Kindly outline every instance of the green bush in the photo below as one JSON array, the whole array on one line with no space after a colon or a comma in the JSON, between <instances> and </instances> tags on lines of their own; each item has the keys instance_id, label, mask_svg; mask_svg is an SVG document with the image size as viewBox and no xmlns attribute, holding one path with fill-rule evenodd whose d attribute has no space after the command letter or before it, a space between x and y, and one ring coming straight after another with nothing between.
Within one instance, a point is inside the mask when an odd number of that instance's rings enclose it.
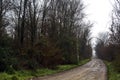
<instances>
[{"instance_id":1,"label":"green bush","mask_svg":"<svg viewBox=\"0 0 120 80\"><path fill-rule=\"evenodd\" d=\"M10 76L6 73L0 73L0 80L11 80L11 76Z\"/></svg>"},{"instance_id":2,"label":"green bush","mask_svg":"<svg viewBox=\"0 0 120 80\"><path fill-rule=\"evenodd\" d=\"M9 61L10 55L8 52L8 49L2 48L0 48L0 71L4 71L8 68L10 60Z\"/></svg>"},{"instance_id":3,"label":"green bush","mask_svg":"<svg viewBox=\"0 0 120 80\"><path fill-rule=\"evenodd\" d=\"M12 71L12 70L11 67L12 69L11 64L12 66L14 62L12 60L13 56L13 52L11 44L12 44L12 38L8 37L8 35L6 35L0 39L0 72L8 71L9 72L10 71L11 73ZM9 69L10 69L11 70L9 70Z\"/></svg>"},{"instance_id":4,"label":"green bush","mask_svg":"<svg viewBox=\"0 0 120 80\"><path fill-rule=\"evenodd\" d=\"M18 80L20 79L16 76L14 76L10 78L12 79L10 80Z\"/></svg>"},{"instance_id":5,"label":"green bush","mask_svg":"<svg viewBox=\"0 0 120 80\"><path fill-rule=\"evenodd\" d=\"M8 48L1 48L0 46L0 72L4 72L5 71L11 74L15 73L14 72L14 67L12 66L14 66L16 62L16 58L15 57L15 61L12 54L10 51L12 50Z\"/></svg>"},{"instance_id":6,"label":"green bush","mask_svg":"<svg viewBox=\"0 0 120 80\"><path fill-rule=\"evenodd\" d=\"M108 73L108 80L120 80L120 73L117 72L114 68L113 63L105 61L106 65L107 65Z\"/></svg>"},{"instance_id":7,"label":"green bush","mask_svg":"<svg viewBox=\"0 0 120 80\"><path fill-rule=\"evenodd\" d=\"M120 54L117 54L115 60L113 61L113 65L115 70L120 73Z\"/></svg>"}]
</instances>

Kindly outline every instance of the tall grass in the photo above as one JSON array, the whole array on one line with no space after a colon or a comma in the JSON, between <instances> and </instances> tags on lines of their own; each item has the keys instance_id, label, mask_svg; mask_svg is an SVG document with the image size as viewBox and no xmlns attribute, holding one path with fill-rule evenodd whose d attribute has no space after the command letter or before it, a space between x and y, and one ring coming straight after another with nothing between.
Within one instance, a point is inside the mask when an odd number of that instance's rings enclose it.
<instances>
[{"instance_id":1,"label":"tall grass","mask_svg":"<svg viewBox=\"0 0 120 80\"><path fill-rule=\"evenodd\" d=\"M82 61L77 65L78 64L74 65L76 64L66 65L60 65L56 68L58 69L52 70L53 69L42 68L34 71L30 70L16 71L12 74L6 73L7 72L0 73L0 80L26 80L30 78L35 77L43 76L53 74L63 71L68 70L74 68L78 66L80 66L88 62L90 60L88 59Z\"/></svg>"},{"instance_id":2,"label":"tall grass","mask_svg":"<svg viewBox=\"0 0 120 80\"><path fill-rule=\"evenodd\" d=\"M120 73L119 73L116 71L115 70L111 62L105 62L107 66L108 70L108 79L111 80L120 80Z\"/></svg>"}]
</instances>

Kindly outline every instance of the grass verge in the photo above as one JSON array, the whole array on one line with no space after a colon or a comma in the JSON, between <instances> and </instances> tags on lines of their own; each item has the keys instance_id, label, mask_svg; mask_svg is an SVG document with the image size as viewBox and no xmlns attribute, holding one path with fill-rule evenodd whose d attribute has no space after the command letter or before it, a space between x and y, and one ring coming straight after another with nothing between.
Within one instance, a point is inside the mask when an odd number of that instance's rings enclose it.
<instances>
[{"instance_id":1,"label":"grass verge","mask_svg":"<svg viewBox=\"0 0 120 80\"><path fill-rule=\"evenodd\" d=\"M107 66L108 70L108 80L120 80L120 73L118 73L115 71L113 66L111 62L105 62Z\"/></svg>"},{"instance_id":2,"label":"grass verge","mask_svg":"<svg viewBox=\"0 0 120 80\"><path fill-rule=\"evenodd\" d=\"M82 61L77 65L73 64L69 65L59 65L57 69L55 70L47 69L45 68L39 69L35 71L30 71L26 70L22 71L15 71L15 73L13 74L9 74L5 72L1 73L0 74L0 80L27 80L29 78L35 77L48 75L53 74L64 71L74 68L78 66L80 66L88 62L89 61L91 60L89 59L87 59Z\"/></svg>"}]
</instances>

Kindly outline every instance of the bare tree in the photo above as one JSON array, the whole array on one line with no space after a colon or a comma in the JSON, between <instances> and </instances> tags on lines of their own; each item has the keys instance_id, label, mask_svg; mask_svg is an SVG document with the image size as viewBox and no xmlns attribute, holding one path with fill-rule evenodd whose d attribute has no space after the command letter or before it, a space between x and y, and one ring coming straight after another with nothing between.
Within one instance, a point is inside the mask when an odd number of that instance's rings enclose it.
<instances>
[{"instance_id":1,"label":"bare tree","mask_svg":"<svg viewBox=\"0 0 120 80\"><path fill-rule=\"evenodd\" d=\"M113 13L112 18L112 24L110 30L111 31L110 38L111 36L110 41L112 44L118 44L119 46L120 42L120 22L119 24L120 18L120 1L119 0L115 0L115 4L114 9L112 15Z\"/></svg>"},{"instance_id":2,"label":"bare tree","mask_svg":"<svg viewBox=\"0 0 120 80\"><path fill-rule=\"evenodd\" d=\"M5 27L6 28L8 24L8 20L6 18L6 14L8 11L9 10L10 10L11 3L10 0L0 0L0 38L4 35L5 31Z\"/></svg>"},{"instance_id":3,"label":"bare tree","mask_svg":"<svg viewBox=\"0 0 120 80\"><path fill-rule=\"evenodd\" d=\"M41 31L42 35L46 35L46 27L48 27L44 24L46 24L46 18L48 10L48 5L46 4L48 4L50 0L43 0L42 10L42 14L41 25Z\"/></svg>"},{"instance_id":4,"label":"bare tree","mask_svg":"<svg viewBox=\"0 0 120 80\"><path fill-rule=\"evenodd\" d=\"M31 38L30 37L31 42L31 46L33 46L35 42L36 40L37 42L37 34L38 24L40 16L41 11L39 7L40 6L38 1L32 0L30 1L29 2L29 6L27 7L29 7L28 11L29 9L28 16L29 14L28 18L29 24L28 23L29 26L28 27L30 34L29 34Z\"/></svg>"},{"instance_id":5,"label":"bare tree","mask_svg":"<svg viewBox=\"0 0 120 80\"><path fill-rule=\"evenodd\" d=\"M25 22L26 13L27 3L28 0L23 0L17 1L19 0L13 0L12 3L13 7L12 7L14 14L12 15L16 17L13 17L14 19L15 26L14 24L15 28L14 26L15 30L15 37L16 41L19 46L19 47L23 45L24 39L25 25L26 20Z\"/></svg>"},{"instance_id":6,"label":"bare tree","mask_svg":"<svg viewBox=\"0 0 120 80\"><path fill-rule=\"evenodd\" d=\"M29 0L24 0L16 1L18 0L13 0L13 12L14 12L13 16L16 16L12 18L14 18L15 28L15 37L19 45L21 45L21 47L23 46L24 42L27 42L28 44L30 43L32 47L34 45L35 41L37 38L38 24L40 16L41 11L39 7L40 7L40 3L39 1L31 0L27 1Z\"/></svg>"}]
</instances>

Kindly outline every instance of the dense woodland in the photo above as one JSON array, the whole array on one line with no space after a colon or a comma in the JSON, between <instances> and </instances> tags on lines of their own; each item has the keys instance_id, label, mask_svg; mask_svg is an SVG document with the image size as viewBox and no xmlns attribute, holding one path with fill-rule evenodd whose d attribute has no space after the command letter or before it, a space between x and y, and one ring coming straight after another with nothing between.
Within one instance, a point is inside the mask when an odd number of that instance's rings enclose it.
<instances>
[{"instance_id":1,"label":"dense woodland","mask_svg":"<svg viewBox=\"0 0 120 80\"><path fill-rule=\"evenodd\" d=\"M5 71L18 70L29 69L34 70L43 67L54 69L57 65L64 64L75 64L79 63L80 60L87 58L89 58L91 54L91 48L89 44L87 44L87 41L89 37L90 33L90 29L93 25L89 22L85 22L84 19L86 15L84 11L85 6L81 0L0 0L0 72Z\"/></svg>"},{"instance_id":2,"label":"dense woodland","mask_svg":"<svg viewBox=\"0 0 120 80\"><path fill-rule=\"evenodd\" d=\"M91 57L91 46L89 42L91 27L93 26L90 22L85 20L86 16L85 11L84 13L85 6L82 0L0 0L0 72L4 72L5 71L10 72L13 70L34 70L36 69L45 67L46 68L55 69L57 65L64 64L75 64L79 63L82 59L89 58ZM120 72L120 61L119 63L120 57L120 1L116 0L115 1L114 10L110 13L112 13L112 17L111 18L112 22L110 27L110 31L107 33L100 33L99 38L101 39L97 41L96 50L98 58L106 60L112 62L116 71Z\"/></svg>"}]
</instances>

